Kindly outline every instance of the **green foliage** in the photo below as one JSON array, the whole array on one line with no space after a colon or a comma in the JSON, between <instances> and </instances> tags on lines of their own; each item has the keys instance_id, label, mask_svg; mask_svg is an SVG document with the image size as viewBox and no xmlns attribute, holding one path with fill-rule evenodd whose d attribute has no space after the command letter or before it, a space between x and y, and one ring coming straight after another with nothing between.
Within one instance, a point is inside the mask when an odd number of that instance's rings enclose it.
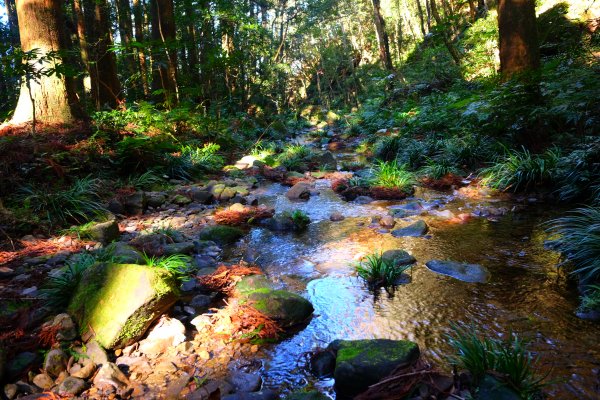
<instances>
[{"instance_id":1,"label":"green foliage","mask_svg":"<svg viewBox=\"0 0 600 400\"><path fill-rule=\"evenodd\" d=\"M403 148L405 144L406 140L399 136L387 136L389 137L384 137L378 140L373 147L373 153L376 158L383 161L391 161L395 160Z\"/></svg>"},{"instance_id":2,"label":"green foliage","mask_svg":"<svg viewBox=\"0 0 600 400\"><path fill-rule=\"evenodd\" d=\"M58 274L49 275L47 282L43 286L40 292L46 306L54 310L59 311L66 309L85 271L97 261L95 257L88 253L82 253L75 256L75 260L67 263Z\"/></svg>"},{"instance_id":3,"label":"green foliage","mask_svg":"<svg viewBox=\"0 0 600 400\"><path fill-rule=\"evenodd\" d=\"M600 285L591 285L586 288L586 292L581 298L581 303L578 310L579 312L600 311Z\"/></svg>"},{"instance_id":4,"label":"green foliage","mask_svg":"<svg viewBox=\"0 0 600 400\"><path fill-rule=\"evenodd\" d=\"M125 180L121 182L121 185L125 187L129 187L133 188L137 190L151 190L154 188L164 185L165 181L158 173L156 169L151 169L139 175L134 175L130 176Z\"/></svg>"},{"instance_id":5,"label":"green foliage","mask_svg":"<svg viewBox=\"0 0 600 400\"><path fill-rule=\"evenodd\" d=\"M313 154L311 149L309 147L302 145L287 145L280 154L276 156L276 165L281 165L285 167L289 170L304 170L307 168L307 164L309 157Z\"/></svg>"},{"instance_id":6,"label":"green foliage","mask_svg":"<svg viewBox=\"0 0 600 400\"><path fill-rule=\"evenodd\" d=\"M549 182L554 176L560 156L557 148L550 149L540 155L533 154L523 146L521 150L513 150L505 149L505 154L497 160L495 164L483 170L481 174L483 178L482 181L485 185L502 190L510 190L514 192L531 190L535 187Z\"/></svg>"},{"instance_id":7,"label":"green foliage","mask_svg":"<svg viewBox=\"0 0 600 400\"><path fill-rule=\"evenodd\" d=\"M485 337L479 338L474 327L464 328L453 326L451 335L447 337L450 345L454 348L457 354L451 358L451 362L459 368L468 370L472 375L476 384L482 381L485 375L489 373L495 373L506 385L515 390L524 398L530 398L538 394L544 385L545 377L538 377L536 372L538 360L531 352L526 349L526 344L515 334L511 333L506 340Z\"/></svg>"},{"instance_id":8,"label":"green foliage","mask_svg":"<svg viewBox=\"0 0 600 400\"><path fill-rule=\"evenodd\" d=\"M301 210L295 210L290 214L290 218L291 218L297 230L303 230L307 228L310 223L310 219L306 213Z\"/></svg>"},{"instance_id":9,"label":"green foliage","mask_svg":"<svg viewBox=\"0 0 600 400\"><path fill-rule=\"evenodd\" d=\"M51 226L61 225L71 222L83 223L91 218L95 215L106 211L99 201L99 192L100 184L98 180L88 177L75 180L71 186L65 189L53 190L28 186L21 188L19 197L25 208L36 214L44 215Z\"/></svg>"},{"instance_id":10,"label":"green foliage","mask_svg":"<svg viewBox=\"0 0 600 400\"><path fill-rule=\"evenodd\" d=\"M580 199L598 198L600 186L600 165L597 161L600 157L600 138L586 138L583 142L576 145L574 149L568 154L560 158L557 166L556 191L559 200L564 201L574 201Z\"/></svg>"},{"instance_id":11,"label":"green foliage","mask_svg":"<svg viewBox=\"0 0 600 400\"><path fill-rule=\"evenodd\" d=\"M415 178L414 174L408 171L404 167L393 161L388 162L380 162L376 164L375 168L373 168L373 176L370 182L371 186L379 186L387 188L403 190L404 191L409 191L415 183Z\"/></svg>"},{"instance_id":12,"label":"green foliage","mask_svg":"<svg viewBox=\"0 0 600 400\"><path fill-rule=\"evenodd\" d=\"M393 262L390 262L384 259L382 253L374 253L365 256L355 267L357 273L359 277L366 281L369 286L373 288L378 287L387 287L395 285L397 281L405 270L411 267L411 265L396 266Z\"/></svg>"},{"instance_id":13,"label":"green foliage","mask_svg":"<svg viewBox=\"0 0 600 400\"><path fill-rule=\"evenodd\" d=\"M580 275L586 282L596 282L600 281L600 207L586 206L572 211L566 215L548 222L548 228L550 232L560 235L559 244L558 248L574 266L573 273Z\"/></svg>"},{"instance_id":14,"label":"green foliage","mask_svg":"<svg viewBox=\"0 0 600 400\"><path fill-rule=\"evenodd\" d=\"M167 174L172 177L177 179L190 180L191 178L200 176L200 174L208 172L215 172L222 168L224 164L224 158L217 153L221 147L214 143L205 143L202 148L190 145L185 145L181 147L178 153L171 154L167 156Z\"/></svg>"},{"instance_id":15,"label":"green foliage","mask_svg":"<svg viewBox=\"0 0 600 400\"><path fill-rule=\"evenodd\" d=\"M163 257L148 256L144 253L142 256L146 264L150 267L164 269L168 271L173 277L179 281L186 281L192 279L191 276L193 272L191 266L191 257L179 254Z\"/></svg>"}]
</instances>

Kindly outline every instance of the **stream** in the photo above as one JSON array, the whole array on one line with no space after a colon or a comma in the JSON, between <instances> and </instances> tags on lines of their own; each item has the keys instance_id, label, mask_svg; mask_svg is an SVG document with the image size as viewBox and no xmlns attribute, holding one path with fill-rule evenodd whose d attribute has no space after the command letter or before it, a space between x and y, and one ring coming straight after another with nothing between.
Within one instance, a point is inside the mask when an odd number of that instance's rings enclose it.
<instances>
[{"instance_id":1,"label":"stream","mask_svg":"<svg viewBox=\"0 0 600 400\"><path fill-rule=\"evenodd\" d=\"M512 212L514 205L492 199L474 200L422 188L411 198L397 202L381 201L363 205L345 202L331 190L329 180L318 180L315 188L320 192L305 202L291 202L284 195L288 188L275 183L259 188L256 193L261 203L274 207L278 213L287 210L301 209L312 219L309 228L301 233L272 232L260 227L253 228L241 243L226 254L226 259L232 261L242 258L255 261L275 284L301 294L314 304L314 316L306 327L278 343L264 346L259 355L263 362L262 372L267 387L288 390L310 385L334 397L333 379L317 380L306 371L306 352L323 347L335 339L366 339L375 338L408 339L418 343L425 357L450 373L447 357L451 352L445 336L453 323L465 324L494 337L505 337L511 330L530 341L532 350L539 354L539 368L553 383L545 389L552 399L597 399L600 385L600 330L597 324L578 319L573 313L578 303L577 292L556 269L560 255L543 247L547 236L541 223L558 214L556 209L535 203ZM362 255L390 249L405 249L418 260L411 272L411 282L397 287L392 293L382 289L373 294L355 274L354 265ZM397 208L407 204L419 209L421 215L404 218L397 227L419 219L426 221L430 228L427 237L396 238L371 224L371 217L387 215L390 207ZM433 259L451 260L481 264L490 270L492 277L488 283L467 283L429 271L424 264ZM454 213L476 213L489 208L509 210L505 215L491 218L476 217L463 224L451 224L441 211L448 210ZM332 212L340 212L346 218L339 222L329 221Z\"/></svg>"}]
</instances>

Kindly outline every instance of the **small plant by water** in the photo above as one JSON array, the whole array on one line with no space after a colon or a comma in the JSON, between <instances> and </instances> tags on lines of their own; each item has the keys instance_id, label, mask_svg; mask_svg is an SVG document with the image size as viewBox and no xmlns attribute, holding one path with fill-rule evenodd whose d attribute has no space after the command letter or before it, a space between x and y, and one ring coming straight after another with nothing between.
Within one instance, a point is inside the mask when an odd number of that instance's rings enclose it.
<instances>
[{"instance_id":1,"label":"small plant by water","mask_svg":"<svg viewBox=\"0 0 600 400\"><path fill-rule=\"evenodd\" d=\"M409 191L415 183L415 179L414 174L409 171L403 166L394 161L378 162L373 170L373 177L370 183L373 186L378 186L393 189L398 189L404 191Z\"/></svg>"},{"instance_id":2,"label":"small plant by water","mask_svg":"<svg viewBox=\"0 0 600 400\"><path fill-rule=\"evenodd\" d=\"M402 274L412 266L408 265L396 266L394 263L384 259L382 253L373 253L363 257L355 267L357 274L361 278L372 288L379 287L389 287L395 285Z\"/></svg>"},{"instance_id":3,"label":"small plant by water","mask_svg":"<svg viewBox=\"0 0 600 400\"><path fill-rule=\"evenodd\" d=\"M49 276L48 279L40 291L45 305L54 310L58 311L66 309L85 271L97 261L95 257L88 253L82 253L73 261L68 262L58 274Z\"/></svg>"},{"instance_id":4,"label":"small plant by water","mask_svg":"<svg viewBox=\"0 0 600 400\"><path fill-rule=\"evenodd\" d=\"M162 257L150 256L144 253L142 256L146 265L150 267L163 269L167 271L179 281L186 281L190 279L192 273L190 265L191 263L191 257L187 256L188 255L176 254Z\"/></svg>"},{"instance_id":5,"label":"small plant by water","mask_svg":"<svg viewBox=\"0 0 600 400\"><path fill-rule=\"evenodd\" d=\"M583 313L595 311L600 311L600 285L589 285L584 295L581 296L581 303L578 309L579 312Z\"/></svg>"},{"instance_id":6,"label":"small plant by water","mask_svg":"<svg viewBox=\"0 0 600 400\"><path fill-rule=\"evenodd\" d=\"M304 211L300 210L296 210L290 214L290 217L294 224L297 230L303 230L307 228L310 223L310 219L306 213Z\"/></svg>"},{"instance_id":7,"label":"small plant by water","mask_svg":"<svg viewBox=\"0 0 600 400\"><path fill-rule=\"evenodd\" d=\"M526 343L517 335L512 332L506 340L486 337L479 337L474 327L465 328L454 325L451 334L447 336L449 343L457 353L449 359L457 368L467 370L472 374L475 385L481 383L486 375L492 375L510 388L518 392L522 398L528 399L539 394L545 385L546 376L540 377L537 371L538 359L527 348Z\"/></svg>"}]
</instances>

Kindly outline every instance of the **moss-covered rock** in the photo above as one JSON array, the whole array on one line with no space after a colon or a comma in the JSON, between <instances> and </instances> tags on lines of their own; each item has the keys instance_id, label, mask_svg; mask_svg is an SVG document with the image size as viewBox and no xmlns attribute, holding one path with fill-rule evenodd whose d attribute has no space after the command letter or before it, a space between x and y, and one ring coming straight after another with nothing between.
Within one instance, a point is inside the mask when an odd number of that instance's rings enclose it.
<instances>
[{"instance_id":1,"label":"moss-covered rock","mask_svg":"<svg viewBox=\"0 0 600 400\"><path fill-rule=\"evenodd\" d=\"M337 352L336 363L334 374L336 391L345 395L352 395L360 393L387 376L396 368L404 365L408 366L418 360L420 353L418 345L410 341L381 339L374 340L336 341L330 344L329 349Z\"/></svg>"},{"instance_id":2,"label":"moss-covered rock","mask_svg":"<svg viewBox=\"0 0 600 400\"><path fill-rule=\"evenodd\" d=\"M271 282L263 275L249 275L243 277L236 283L234 291L234 295L243 297L256 290L261 289L268 289L272 288Z\"/></svg>"},{"instance_id":3,"label":"moss-covered rock","mask_svg":"<svg viewBox=\"0 0 600 400\"><path fill-rule=\"evenodd\" d=\"M276 321L281 327L285 328L300 324L306 321L315 309L309 301L298 295L293 293L281 290L275 290L268 288L261 288L248 293L247 298L250 303L254 308Z\"/></svg>"},{"instance_id":4,"label":"moss-covered rock","mask_svg":"<svg viewBox=\"0 0 600 400\"><path fill-rule=\"evenodd\" d=\"M93 240L100 242L105 245L114 241L118 239L120 234L119 229L118 222L114 219L104 222L95 223L85 227L81 232L81 236L90 238Z\"/></svg>"},{"instance_id":5,"label":"moss-covered rock","mask_svg":"<svg viewBox=\"0 0 600 400\"><path fill-rule=\"evenodd\" d=\"M199 240L206 240L215 242L221 245L234 243L245 234L241 229L234 227L222 225L216 225L212 226L209 226L203 229L199 234Z\"/></svg>"},{"instance_id":6,"label":"moss-covered rock","mask_svg":"<svg viewBox=\"0 0 600 400\"><path fill-rule=\"evenodd\" d=\"M111 264L99 263L89 268L84 274L69 306L69 313L76 318L84 340L93 337L104 347L109 349L127 346L140 338L154 321L176 302L178 293L176 280L165 270L132 264Z\"/></svg>"}]
</instances>

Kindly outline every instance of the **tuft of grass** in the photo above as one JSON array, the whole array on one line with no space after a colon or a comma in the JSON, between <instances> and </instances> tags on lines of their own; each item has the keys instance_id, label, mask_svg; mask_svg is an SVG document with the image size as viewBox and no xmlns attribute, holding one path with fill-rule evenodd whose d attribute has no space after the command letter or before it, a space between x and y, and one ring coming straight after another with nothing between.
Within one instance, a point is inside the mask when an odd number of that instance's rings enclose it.
<instances>
[{"instance_id":1,"label":"tuft of grass","mask_svg":"<svg viewBox=\"0 0 600 400\"><path fill-rule=\"evenodd\" d=\"M411 267L411 265L395 266L393 262L389 262L384 259L382 253L374 253L363 257L355 267L359 277L366 281L369 286L373 288L380 287L386 287L393 286L404 271Z\"/></svg>"},{"instance_id":2,"label":"tuft of grass","mask_svg":"<svg viewBox=\"0 0 600 400\"><path fill-rule=\"evenodd\" d=\"M97 261L95 257L88 253L81 253L76 260L67 264L60 273L54 276L50 276L40 291L44 304L53 310L60 311L66 309L85 271Z\"/></svg>"},{"instance_id":3,"label":"tuft of grass","mask_svg":"<svg viewBox=\"0 0 600 400\"><path fill-rule=\"evenodd\" d=\"M449 174L458 175L462 175L463 172L455 165L453 161L446 157L437 157L435 158L430 158L424 167L420 169L419 173L423 176L438 180L445 176Z\"/></svg>"},{"instance_id":4,"label":"tuft of grass","mask_svg":"<svg viewBox=\"0 0 600 400\"><path fill-rule=\"evenodd\" d=\"M169 176L179 179L188 180L203 173L210 172L215 172L222 168L224 164L224 158L218 154L220 146L214 143L205 143L203 147L199 147L190 145L183 145L177 153L172 154L167 156L167 172Z\"/></svg>"},{"instance_id":5,"label":"tuft of grass","mask_svg":"<svg viewBox=\"0 0 600 400\"><path fill-rule=\"evenodd\" d=\"M310 219L307 214L303 211L301 210L296 210L291 213L287 213L292 221L296 230L300 231L306 229L310 223Z\"/></svg>"},{"instance_id":6,"label":"tuft of grass","mask_svg":"<svg viewBox=\"0 0 600 400\"><path fill-rule=\"evenodd\" d=\"M556 148L550 149L539 155L533 154L523 146L521 150L511 150L505 149L505 154L497 160L495 164L483 170L481 174L483 178L482 183L488 186L505 191L510 190L514 192L522 191L526 191L536 186L548 183L552 178L557 166L560 156L559 152Z\"/></svg>"},{"instance_id":7,"label":"tuft of grass","mask_svg":"<svg viewBox=\"0 0 600 400\"><path fill-rule=\"evenodd\" d=\"M306 159L312 155L312 151L309 147L302 145L289 145L284 148L283 152L276 157L276 163L285 167L290 170L295 170L301 168L306 163Z\"/></svg>"},{"instance_id":8,"label":"tuft of grass","mask_svg":"<svg viewBox=\"0 0 600 400\"><path fill-rule=\"evenodd\" d=\"M384 161L391 161L395 160L406 144L404 140L399 136L388 136L380 139L374 144L373 149L374 156L378 159Z\"/></svg>"},{"instance_id":9,"label":"tuft of grass","mask_svg":"<svg viewBox=\"0 0 600 400\"><path fill-rule=\"evenodd\" d=\"M191 257L179 254L163 257L148 256L145 252L142 256L146 265L153 268L158 268L166 270L174 277L181 282L186 281L191 279L192 271L190 266L191 262Z\"/></svg>"},{"instance_id":10,"label":"tuft of grass","mask_svg":"<svg viewBox=\"0 0 600 400\"><path fill-rule=\"evenodd\" d=\"M373 170L373 177L371 181L371 186L378 186L406 191L410 190L415 183L415 175L406 169L405 166L401 166L395 161L378 162Z\"/></svg>"},{"instance_id":11,"label":"tuft of grass","mask_svg":"<svg viewBox=\"0 0 600 400\"><path fill-rule=\"evenodd\" d=\"M583 280L588 281L597 282L600 278L600 207L596 206L587 206L574 210L562 217L552 220L547 223L550 232L560 235L559 244L558 248L575 267L573 273L579 275Z\"/></svg>"},{"instance_id":12,"label":"tuft of grass","mask_svg":"<svg viewBox=\"0 0 600 400\"><path fill-rule=\"evenodd\" d=\"M579 312L600 311L600 285L589 285L585 294L581 298L581 303L578 309Z\"/></svg>"},{"instance_id":13,"label":"tuft of grass","mask_svg":"<svg viewBox=\"0 0 600 400\"><path fill-rule=\"evenodd\" d=\"M52 191L45 188L36 188L28 186L21 189L20 199L23 201L25 208L36 214L43 214L51 226L63 225L70 222L74 222L81 224L87 221L95 215L106 211L102 204L100 203L98 194L100 187L99 180L87 177L85 178L76 180L70 187L56 191Z\"/></svg>"},{"instance_id":14,"label":"tuft of grass","mask_svg":"<svg viewBox=\"0 0 600 400\"><path fill-rule=\"evenodd\" d=\"M503 340L485 337L479 338L474 327L463 328L453 325L451 334L447 336L449 343L456 351L456 355L451 357L451 362L460 369L466 369L472 374L475 384L481 383L486 374L490 373L499 378L509 387L515 390L524 398L530 398L541 392L546 376L540 378L536 371L539 360L526 348L526 344L516 334L511 333L507 340Z\"/></svg>"},{"instance_id":15,"label":"tuft of grass","mask_svg":"<svg viewBox=\"0 0 600 400\"><path fill-rule=\"evenodd\" d=\"M150 190L156 187L164 184L164 179L158 174L156 170L151 169L139 175L134 175L127 178L122 184L124 186L133 188L137 190Z\"/></svg>"}]
</instances>

